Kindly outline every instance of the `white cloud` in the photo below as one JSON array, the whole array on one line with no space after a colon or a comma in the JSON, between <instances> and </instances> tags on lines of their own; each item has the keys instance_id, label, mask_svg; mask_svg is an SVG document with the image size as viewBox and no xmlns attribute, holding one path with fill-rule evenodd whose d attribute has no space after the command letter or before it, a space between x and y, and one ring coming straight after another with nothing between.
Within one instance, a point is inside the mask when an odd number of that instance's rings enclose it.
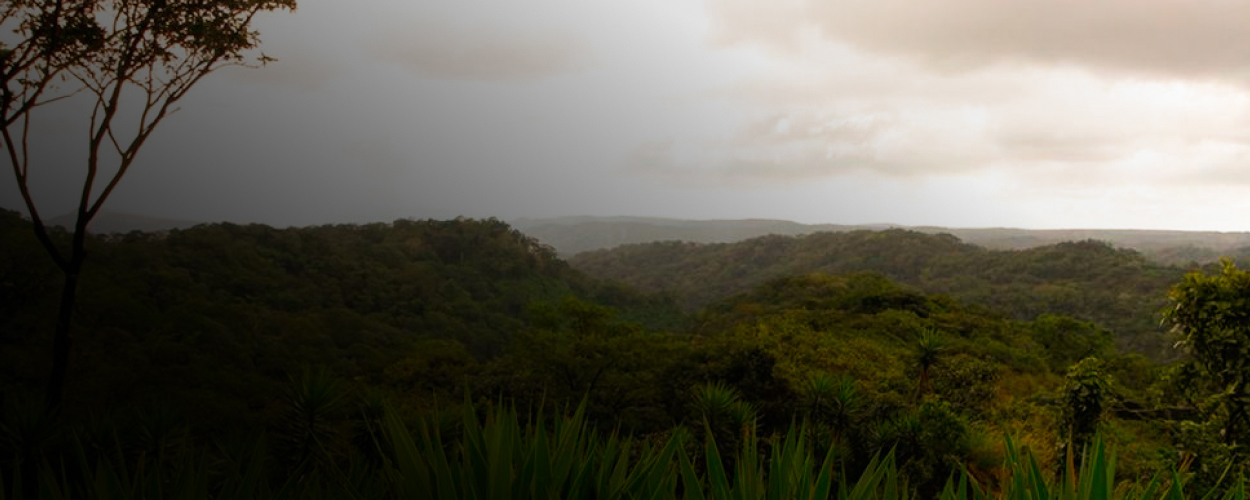
<instances>
[{"instance_id":1,"label":"white cloud","mask_svg":"<svg viewBox=\"0 0 1250 500\"><path fill-rule=\"evenodd\" d=\"M916 2L908 0L788 0L780 3L751 0L725 0L708 3L715 28L713 40L720 44L759 43L785 51L796 46L796 34L808 32L870 52L910 57L933 69L956 71L1007 63L1062 65L1172 77L1228 79L1244 83L1250 75L1250 46L1245 43L1244 21L1250 18L1250 3L1225 0L1106 0L1095 2L1075 0L949 0L938 2Z\"/></svg>"}]
</instances>

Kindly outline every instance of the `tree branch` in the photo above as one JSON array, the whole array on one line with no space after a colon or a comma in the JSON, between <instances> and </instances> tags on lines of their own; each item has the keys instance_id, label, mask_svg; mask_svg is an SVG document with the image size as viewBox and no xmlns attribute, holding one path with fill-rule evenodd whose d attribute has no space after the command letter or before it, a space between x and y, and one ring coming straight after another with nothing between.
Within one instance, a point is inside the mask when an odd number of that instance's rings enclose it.
<instances>
[{"instance_id":1,"label":"tree branch","mask_svg":"<svg viewBox=\"0 0 1250 500\"><path fill-rule=\"evenodd\" d=\"M37 239L60 269L64 272L68 269L68 262L63 256L52 240L40 215L29 190L27 176L21 167L24 163L19 161L18 154L8 125L0 127L0 134L3 138L10 161L13 167L19 190L31 218ZM27 150L23 148L22 158L27 156Z\"/></svg>"}]
</instances>

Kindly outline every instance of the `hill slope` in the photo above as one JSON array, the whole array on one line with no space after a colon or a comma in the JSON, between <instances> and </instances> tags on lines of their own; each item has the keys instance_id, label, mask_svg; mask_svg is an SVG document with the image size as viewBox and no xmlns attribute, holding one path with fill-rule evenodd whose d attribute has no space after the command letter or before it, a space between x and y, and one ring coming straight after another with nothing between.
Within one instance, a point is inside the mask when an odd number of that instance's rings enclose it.
<instances>
[{"instance_id":1,"label":"hill slope","mask_svg":"<svg viewBox=\"0 0 1250 500\"><path fill-rule=\"evenodd\" d=\"M479 360L499 355L514 333L524 329L531 304L574 295L619 307L627 318L645 321L655 327L680 316L672 302L587 277L557 258L550 250L498 220L456 219L278 229L261 225L212 224L158 234L137 233L90 240L75 318L76 342L67 397L83 404L156 397L213 417L230 419L268 405L275 388L304 366L324 366L347 380L377 377L428 339L456 341ZM16 394L39 386L48 369L50 334L60 288L59 273L36 242L28 222L12 211L0 213L0 317L0 393ZM68 235L57 229L52 238L63 241Z\"/></svg>"},{"instance_id":2,"label":"hill slope","mask_svg":"<svg viewBox=\"0 0 1250 500\"><path fill-rule=\"evenodd\" d=\"M951 235L932 235L898 229L883 231L857 231L841 233L819 233L803 236L765 236L736 243L706 244L671 242L631 245L580 254L569 260L575 268L605 279L619 280L645 290L670 292L680 298L685 307L696 308L745 291L772 278L816 272L835 274L860 271L876 272L931 293L945 294L997 310L1020 320L1030 320L1044 313L1061 314L1096 323L1115 332L1121 346L1157 355L1165 345L1156 315L1166 302L1166 289L1184 274L1181 268L1154 264L1132 250L1118 250L1105 243L1090 241L1052 245L1023 250L990 250L963 242Z\"/></svg>"}]
</instances>

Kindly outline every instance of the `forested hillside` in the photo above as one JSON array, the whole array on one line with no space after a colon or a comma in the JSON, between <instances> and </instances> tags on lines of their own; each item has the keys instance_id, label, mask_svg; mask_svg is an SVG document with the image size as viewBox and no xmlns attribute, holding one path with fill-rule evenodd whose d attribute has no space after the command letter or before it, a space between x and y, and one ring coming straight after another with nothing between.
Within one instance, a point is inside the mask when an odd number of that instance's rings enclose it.
<instances>
[{"instance_id":1,"label":"forested hillside","mask_svg":"<svg viewBox=\"0 0 1250 500\"><path fill-rule=\"evenodd\" d=\"M946 294L974 304L978 304L1020 320L1030 320L1044 313L1061 314L1093 322L1113 331L1122 347L1161 356L1167 356L1158 317L1166 301L1166 289L1181 277L1183 269L1152 263L1134 251L1113 249L1109 244L1090 241L1059 244L1022 250L990 250L963 242L950 235L934 235L896 229L884 231L860 231L815 234L793 237L767 236L729 244L703 244L672 242L632 245L580 254L570 259L571 265L592 275L623 281L644 290L672 292L691 311L718 299L740 293L771 278L814 272L834 274L861 271L877 272L930 293Z\"/></svg>"},{"instance_id":2,"label":"forested hillside","mask_svg":"<svg viewBox=\"0 0 1250 500\"><path fill-rule=\"evenodd\" d=\"M82 399L84 404L161 398L184 408L212 407L210 418L247 415L232 408L240 404L256 409L266 404L280 383L303 366L323 365L342 378L376 377L429 340L452 340L478 360L498 355L515 333L524 327L530 304L575 296L620 307L627 317L660 329L681 323L681 314L667 298L643 295L583 276L533 240L496 220L399 221L389 224L348 225L279 229L258 225L211 224L157 234L135 233L92 239L76 320L77 336L68 397ZM54 267L35 240L28 223L13 212L0 212L0 345L0 389L9 394L40 385L50 362L50 336L60 281Z\"/></svg>"},{"instance_id":3,"label":"forested hillside","mask_svg":"<svg viewBox=\"0 0 1250 500\"><path fill-rule=\"evenodd\" d=\"M399 497L461 490L486 479L510 496L531 496L534 481L582 495L624 489L626 468L642 467L661 498L675 495L678 474L685 488L717 488L720 481L748 481L761 456L783 453L821 471L843 484L886 463L875 460L888 452L893 484L923 498L936 497L957 470L995 490L1019 455L1002 447L1010 438L1046 471L1062 468L1066 453L1100 441L1120 450L1118 481L1137 483L1186 463L1188 490L1207 491L1239 450L1220 444L1234 424L1211 364L1189 362L1167 366L1118 349L1111 328L1155 327L1167 287L1180 281L1180 270L1151 265L1136 254L1085 241L1019 252L994 252L946 237L898 230L760 238L726 246L671 243L628 247L578 256L576 265L606 277L591 277L556 257L550 248L496 220L417 221L279 229L258 225L213 224L155 234L137 233L91 238L65 402L56 414L40 414L38 395L48 369L58 276L20 216L4 211L0 215L0 417L0 490L22 479L83 496L101 496L102 474L157 489L186 477L203 497ZM533 464L555 457L549 467L568 468L575 452L588 467L612 456L622 460L593 485L536 474ZM447 477L444 452L464 457L462 476ZM69 463L63 471L36 464Z\"/></svg>"}]
</instances>

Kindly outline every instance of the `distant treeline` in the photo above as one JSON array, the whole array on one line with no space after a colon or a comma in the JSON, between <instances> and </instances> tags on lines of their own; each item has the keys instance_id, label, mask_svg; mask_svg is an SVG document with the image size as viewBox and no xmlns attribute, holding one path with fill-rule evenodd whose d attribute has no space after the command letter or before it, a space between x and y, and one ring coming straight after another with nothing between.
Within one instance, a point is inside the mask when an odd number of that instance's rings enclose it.
<instances>
[{"instance_id":1,"label":"distant treeline","mask_svg":"<svg viewBox=\"0 0 1250 500\"><path fill-rule=\"evenodd\" d=\"M845 232L863 230L905 229L928 234L951 234L965 242L996 250L1019 250L1071 241L1094 240L1108 242L1116 247L1136 250L1156 263L1180 265L1213 263L1224 256L1240 259L1250 258L1250 233L1240 232L1153 230L1072 229L1037 230L1008 228L955 228L924 226L913 227L884 224L843 225L833 224L802 224L790 221L757 219L737 220L690 220L635 217L557 217L546 219L521 219L514 222L518 228L555 248L562 256L572 256L582 252L609 249L623 245L669 241L686 241L700 243L733 243L752 238L770 235L796 236L825 232Z\"/></svg>"}]
</instances>

